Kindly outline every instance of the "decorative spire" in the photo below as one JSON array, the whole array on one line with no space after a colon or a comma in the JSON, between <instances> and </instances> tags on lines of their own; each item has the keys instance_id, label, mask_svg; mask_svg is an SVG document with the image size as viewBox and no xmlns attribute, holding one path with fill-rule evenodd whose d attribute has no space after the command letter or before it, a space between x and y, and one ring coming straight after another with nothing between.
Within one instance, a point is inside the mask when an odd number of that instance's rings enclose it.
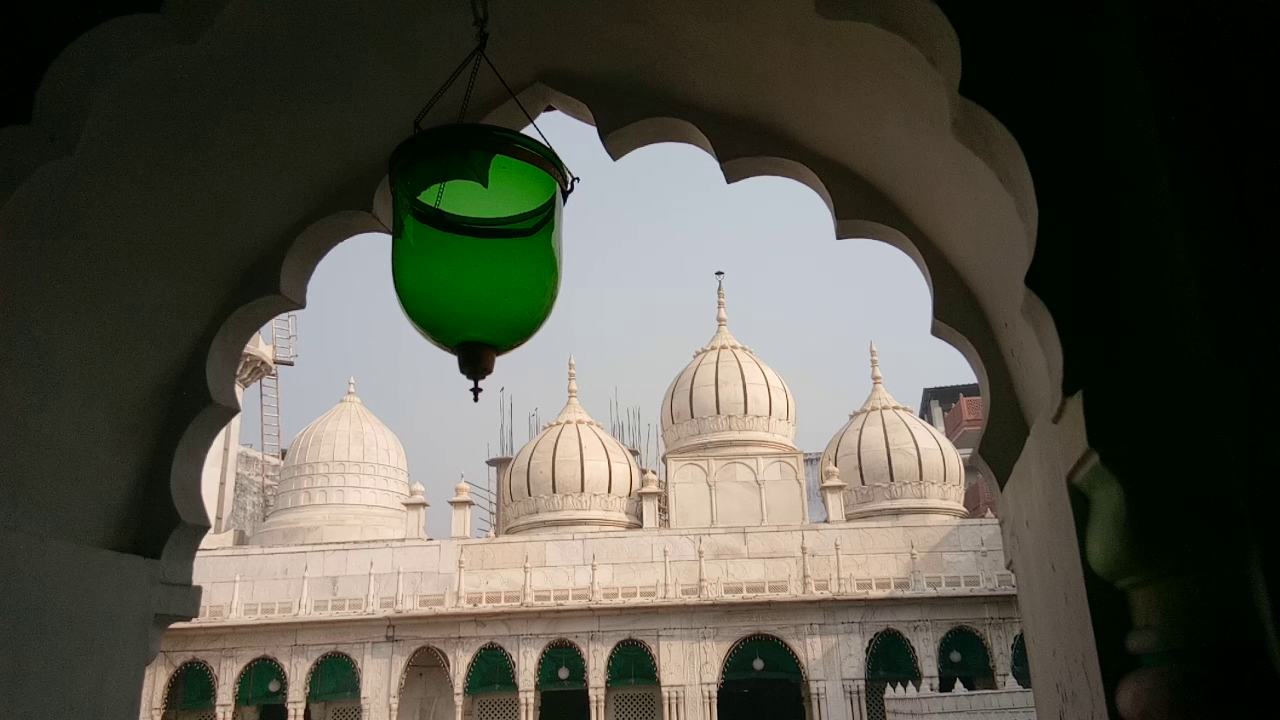
<instances>
[{"instance_id":1,"label":"decorative spire","mask_svg":"<svg viewBox=\"0 0 1280 720\"><path fill-rule=\"evenodd\" d=\"M724 275L723 271L717 271L715 275L717 279L717 331L709 343L693 355L696 357L711 350L734 349L740 349L750 353L750 349L740 344L729 332L727 326L727 317L723 279Z\"/></svg>"},{"instance_id":2,"label":"decorative spire","mask_svg":"<svg viewBox=\"0 0 1280 720\"><path fill-rule=\"evenodd\" d=\"M361 403L361 401L356 394L356 384L354 376L350 376L348 382L348 387L346 395L342 398L341 402L350 402Z\"/></svg>"},{"instance_id":3,"label":"decorative spire","mask_svg":"<svg viewBox=\"0 0 1280 720\"><path fill-rule=\"evenodd\" d=\"M717 295L718 299L717 304L717 323L719 328L727 329L727 316L725 300L725 294L723 286L723 279L724 275L723 271L717 271L715 274L718 286Z\"/></svg>"},{"instance_id":4,"label":"decorative spire","mask_svg":"<svg viewBox=\"0 0 1280 720\"><path fill-rule=\"evenodd\" d=\"M870 357L872 388L866 401L858 413L865 412L871 410L897 409L910 410L901 405L889 395L883 384L883 376L880 370L878 352L873 341L870 345Z\"/></svg>"},{"instance_id":5,"label":"decorative spire","mask_svg":"<svg viewBox=\"0 0 1280 720\"><path fill-rule=\"evenodd\" d=\"M577 402L578 394L578 388L576 380L576 364L572 354L569 359L568 370L568 397L571 402Z\"/></svg>"},{"instance_id":6,"label":"decorative spire","mask_svg":"<svg viewBox=\"0 0 1280 720\"><path fill-rule=\"evenodd\" d=\"M579 402L575 359L571 355L569 359L568 372L567 403L552 423L548 424L548 427L559 424L570 423L598 424L593 421Z\"/></svg>"}]
</instances>

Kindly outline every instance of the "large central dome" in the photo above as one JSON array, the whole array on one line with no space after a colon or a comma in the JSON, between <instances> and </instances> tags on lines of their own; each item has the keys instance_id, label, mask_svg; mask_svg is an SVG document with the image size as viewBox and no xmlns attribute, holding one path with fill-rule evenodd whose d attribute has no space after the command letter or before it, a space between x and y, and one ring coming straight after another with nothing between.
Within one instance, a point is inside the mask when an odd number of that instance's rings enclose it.
<instances>
[{"instance_id":1,"label":"large central dome","mask_svg":"<svg viewBox=\"0 0 1280 720\"><path fill-rule=\"evenodd\" d=\"M674 379L664 397L661 418L663 438L668 452L749 444L771 449L794 451L795 411L793 396L783 379L747 347L738 342L728 331L724 289L722 283L718 289L717 330L708 344L694 354L693 360Z\"/></svg>"},{"instance_id":2,"label":"large central dome","mask_svg":"<svg viewBox=\"0 0 1280 720\"><path fill-rule=\"evenodd\" d=\"M396 538L405 536L405 501L410 496L409 477L404 448L398 438L356 395L354 378L349 381L347 393L333 408L302 430L291 443L280 472L275 508L250 539L254 545L301 544Z\"/></svg>"}]
</instances>

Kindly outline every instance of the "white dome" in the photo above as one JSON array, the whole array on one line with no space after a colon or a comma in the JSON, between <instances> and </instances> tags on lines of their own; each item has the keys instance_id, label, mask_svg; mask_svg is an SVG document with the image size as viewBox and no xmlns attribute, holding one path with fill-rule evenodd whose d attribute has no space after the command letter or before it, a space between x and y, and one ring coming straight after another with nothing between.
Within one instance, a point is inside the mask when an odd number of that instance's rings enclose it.
<instances>
[{"instance_id":1,"label":"white dome","mask_svg":"<svg viewBox=\"0 0 1280 720\"><path fill-rule=\"evenodd\" d=\"M636 497L642 478L632 453L589 416L579 403L574 360L569 358L568 402L558 416L520 450L506 468L501 481L500 512L505 534L528 532L632 528L640 526Z\"/></svg>"},{"instance_id":2,"label":"white dome","mask_svg":"<svg viewBox=\"0 0 1280 720\"><path fill-rule=\"evenodd\" d=\"M966 517L963 501L965 486L963 463L960 453L948 439L932 425L917 417L909 408L899 405L884 389L875 344L871 348L872 390L866 402L831 440L823 454L820 467L835 466L840 480L846 484L846 517L850 519L883 515L922 513Z\"/></svg>"},{"instance_id":3,"label":"white dome","mask_svg":"<svg viewBox=\"0 0 1280 720\"><path fill-rule=\"evenodd\" d=\"M661 415L663 437L667 452L685 449L748 444L794 452L795 410L793 396L783 379L748 348L740 344L728 331L723 285L718 288L717 331L709 343L695 354L692 361L677 375L664 396Z\"/></svg>"},{"instance_id":4,"label":"white dome","mask_svg":"<svg viewBox=\"0 0 1280 720\"><path fill-rule=\"evenodd\" d=\"M336 406L304 428L292 441L282 467L273 511L251 538L254 545L294 544L404 537L405 510L403 503L411 495L405 450L396 435L364 405L356 394L354 379L350 380L347 393Z\"/></svg>"}]
</instances>

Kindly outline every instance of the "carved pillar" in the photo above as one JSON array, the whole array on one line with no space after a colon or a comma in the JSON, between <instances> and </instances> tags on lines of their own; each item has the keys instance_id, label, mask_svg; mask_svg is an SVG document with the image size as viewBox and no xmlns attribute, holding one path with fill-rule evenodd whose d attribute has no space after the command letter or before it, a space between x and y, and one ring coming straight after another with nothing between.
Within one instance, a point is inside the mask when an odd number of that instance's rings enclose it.
<instances>
[{"instance_id":1,"label":"carved pillar","mask_svg":"<svg viewBox=\"0 0 1280 720\"><path fill-rule=\"evenodd\" d=\"M718 688L716 684L712 683L703 684L702 690L703 720L718 720Z\"/></svg>"},{"instance_id":2,"label":"carved pillar","mask_svg":"<svg viewBox=\"0 0 1280 720\"><path fill-rule=\"evenodd\" d=\"M642 488L638 491L641 501L642 527L647 529L660 527L659 506L659 500L663 492L658 483L658 476L651 469L644 472Z\"/></svg>"},{"instance_id":3,"label":"carved pillar","mask_svg":"<svg viewBox=\"0 0 1280 720\"><path fill-rule=\"evenodd\" d=\"M460 607L465 604L465 571L466 563L460 546L456 569L456 578L454 597L454 607Z\"/></svg>"},{"instance_id":4,"label":"carved pillar","mask_svg":"<svg viewBox=\"0 0 1280 720\"><path fill-rule=\"evenodd\" d=\"M234 577L230 606L228 610L228 618L236 618L240 617L241 604L240 601L241 578L238 572Z\"/></svg>"},{"instance_id":5,"label":"carved pillar","mask_svg":"<svg viewBox=\"0 0 1280 720\"><path fill-rule=\"evenodd\" d=\"M849 711L851 720L866 720L867 716L866 705L866 687L864 679L845 680L844 687L846 706Z\"/></svg>"},{"instance_id":6,"label":"carved pillar","mask_svg":"<svg viewBox=\"0 0 1280 720\"><path fill-rule=\"evenodd\" d=\"M704 599L711 596L709 582L706 576L705 567L705 553L700 538L697 549L698 569L698 577L699 597Z\"/></svg>"},{"instance_id":7,"label":"carved pillar","mask_svg":"<svg viewBox=\"0 0 1280 720\"><path fill-rule=\"evenodd\" d=\"M845 522L844 492L848 485L840 479L839 470L832 464L828 464L823 471L823 480L820 486L823 501L827 516L826 523Z\"/></svg>"},{"instance_id":8,"label":"carved pillar","mask_svg":"<svg viewBox=\"0 0 1280 720\"><path fill-rule=\"evenodd\" d=\"M768 514L765 487L765 481L762 476L757 478L758 492L761 520L760 525L768 525Z\"/></svg>"},{"instance_id":9,"label":"carved pillar","mask_svg":"<svg viewBox=\"0 0 1280 720\"><path fill-rule=\"evenodd\" d=\"M800 551L801 579L801 585L800 592L803 594L813 594L813 589L812 578L809 571L809 549L807 544L807 540L802 533L802 539Z\"/></svg>"},{"instance_id":10,"label":"carved pillar","mask_svg":"<svg viewBox=\"0 0 1280 720\"><path fill-rule=\"evenodd\" d=\"M472 533L472 509L476 503L469 497L469 488L464 480L455 487L456 495L449 502L452 508L451 515L451 538L460 539L470 538Z\"/></svg>"},{"instance_id":11,"label":"carved pillar","mask_svg":"<svg viewBox=\"0 0 1280 720\"><path fill-rule=\"evenodd\" d=\"M467 699L464 693L458 692L454 692L454 698L455 720L463 720Z\"/></svg>"},{"instance_id":12,"label":"carved pillar","mask_svg":"<svg viewBox=\"0 0 1280 720\"><path fill-rule=\"evenodd\" d=\"M931 624L926 621L916 622L912 627L913 642L915 646L922 676L922 690L938 691L939 681L937 659L937 646Z\"/></svg>"},{"instance_id":13,"label":"carved pillar","mask_svg":"<svg viewBox=\"0 0 1280 720\"><path fill-rule=\"evenodd\" d=\"M589 705L590 716L591 720L605 720L605 713L606 691L605 687L594 687L588 689Z\"/></svg>"},{"instance_id":14,"label":"carved pillar","mask_svg":"<svg viewBox=\"0 0 1280 720\"><path fill-rule=\"evenodd\" d=\"M289 720L304 720L305 710L306 706L305 701L288 701L287 706L288 716Z\"/></svg>"},{"instance_id":15,"label":"carved pillar","mask_svg":"<svg viewBox=\"0 0 1280 720\"><path fill-rule=\"evenodd\" d=\"M847 592L845 585L845 576L843 567L842 544L841 539L837 537L834 542L834 557L835 579L831 586L833 594L842 594Z\"/></svg>"},{"instance_id":16,"label":"carved pillar","mask_svg":"<svg viewBox=\"0 0 1280 720\"><path fill-rule=\"evenodd\" d=\"M668 598L677 596L679 594L673 590L672 583L674 579L671 573L670 562L670 547L664 545L663 550L663 596Z\"/></svg>"},{"instance_id":17,"label":"carved pillar","mask_svg":"<svg viewBox=\"0 0 1280 720\"><path fill-rule=\"evenodd\" d=\"M810 720L827 720L828 716L826 704L826 685L825 681L817 680L809 680Z\"/></svg>"},{"instance_id":18,"label":"carved pillar","mask_svg":"<svg viewBox=\"0 0 1280 720\"><path fill-rule=\"evenodd\" d=\"M709 503L710 507L710 523L713 527L718 525L718 515L717 498L715 490L714 469L715 471L714 463L712 463L708 475Z\"/></svg>"},{"instance_id":19,"label":"carved pillar","mask_svg":"<svg viewBox=\"0 0 1280 720\"><path fill-rule=\"evenodd\" d=\"M405 520L404 537L410 539L418 539L426 537L425 523L426 515L426 509L429 505L424 496L424 489L419 483L413 483L410 490L410 497L400 503L406 508Z\"/></svg>"},{"instance_id":20,"label":"carved pillar","mask_svg":"<svg viewBox=\"0 0 1280 720\"><path fill-rule=\"evenodd\" d=\"M398 697L394 696L390 698L388 705L388 720L398 720Z\"/></svg>"},{"instance_id":21,"label":"carved pillar","mask_svg":"<svg viewBox=\"0 0 1280 720\"><path fill-rule=\"evenodd\" d=\"M233 706L225 704L218 704L215 708L215 714L216 720L231 720L233 711L234 710Z\"/></svg>"}]
</instances>

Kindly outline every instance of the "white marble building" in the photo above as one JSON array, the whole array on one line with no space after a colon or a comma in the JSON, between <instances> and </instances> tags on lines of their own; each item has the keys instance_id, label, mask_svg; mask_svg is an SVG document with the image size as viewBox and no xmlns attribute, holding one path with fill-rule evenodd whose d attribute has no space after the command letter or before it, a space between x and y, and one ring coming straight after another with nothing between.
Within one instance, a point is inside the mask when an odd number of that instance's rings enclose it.
<instances>
[{"instance_id":1,"label":"white marble building","mask_svg":"<svg viewBox=\"0 0 1280 720\"><path fill-rule=\"evenodd\" d=\"M665 482L587 415L577 398L576 369L570 359L567 403L559 415L499 470L497 537L471 538L474 504L464 483L455 487L448 540L426 536L424 488L411 482L401 441L360 401L353 381L337 405L302 431L289 447L272 513L247 540L226 529L197 555L193 578L204 590L198 619L170 627L144 684L141 719L247 720L534 720L735 720L739 718L878 720L887 717L1031 717L1033 713L1013 575L1007 568L996 519L965 519L963 462L949 440L888 395L872 348L873 391L823 452L822 498L828 521L810 524L801 452L794 444L796 403L782 378L730 334L721 289L715 334L673 381L662 403ZM665 527L657 507L665 492L670 515ZM245 363L259 362L262 349L249 348Z\"/></svg>"}]
</instances>

